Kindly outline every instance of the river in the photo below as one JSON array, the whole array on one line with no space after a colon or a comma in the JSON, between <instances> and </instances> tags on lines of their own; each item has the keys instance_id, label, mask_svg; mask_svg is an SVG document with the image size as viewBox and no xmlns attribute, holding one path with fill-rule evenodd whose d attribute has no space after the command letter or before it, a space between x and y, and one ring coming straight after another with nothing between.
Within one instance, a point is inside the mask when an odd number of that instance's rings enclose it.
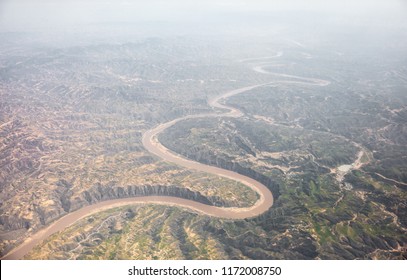
<instances>
[{"instance_id":1,"label":"river","mask_svg":"<svg viewBox=\"0 0 407 280\"><path fill-rule=\"evenodd\" d=\"M228 110L226 113L221 113L190 115L161 124L154 128L145 132L142 138L143 145L148 151L165 160L187 168L205 172L234 180L242 183L254 190L259 194L259 198L253 206L245 208L239 208L233 207L225 208L212 206L189 200L175 197L165 196L152 196L127 198L104 201L87 206L63 216L47 227L39 231L25 241L2 258L3 259L21 259L33 248L51 235L72 225L77 221L97 212L116 207L135 204L148 203L162 204L186 208L207 215L220 218L233 219L243 219L257 216L268 210L273 205L273 196L269 189L261 183L253 179L235 172L216 167L203 164L187 159L165 148L158 140L157 135L182 120L196 118L223 117L238 117L242 115L240 111L234 108L219 103L219 101L226 98L252 89L263 85L263 84L233 90L222 95L208 102L213 108Z\"/></svg>"},{"instance_id":2,"label":"river","mask_svg":"<svg viewBox=\"0 0 407 280\"><path fill-rule=\"evenodd\" d=\"M234 180L244 184L254 190L259 194L259 198L253 206L244 208L230 207L226 208L207 205L198 202L180 198L167 196L151 196L126 198L104 201L87 206L63 216L45 228L39 231L8 253L1 259L21 259L33 248L51 235L70 226L79 220L98 212L115 207L138 204L161 204L181 207L207 215L219 218L232 219L241 219L255 217L267 211L273 204L273 196L270 190L263 184L253 179L229 170L203 164L187 159L164 147L158 140L158 135L168 128L183 120L198 118L231 117L236 118L241 117L244 113L233 107L225 105L221 101L233 96L262 86L279 83L284 84L305 84L319 86L325 86L330 83L324 80L309 78L305 78L291 75L269 72L259 67L254 67L253 70L261 73L274 75L278 77L296 79L290 81L288 80L276 81L244 87L227 92L210 100L209 105L216 110L224 111L220 113L214 113L190 115L175 119L157 126L145 132L142 137L143 146L151 153L165 160L193 170L201 171Z\"/></svg>"}]
</instances>

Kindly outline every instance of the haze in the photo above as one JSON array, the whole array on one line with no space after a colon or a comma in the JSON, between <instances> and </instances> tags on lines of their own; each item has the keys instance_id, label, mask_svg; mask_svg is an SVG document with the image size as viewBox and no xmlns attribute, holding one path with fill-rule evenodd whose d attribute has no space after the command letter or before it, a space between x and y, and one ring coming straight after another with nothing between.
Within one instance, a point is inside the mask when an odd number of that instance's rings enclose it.
<instances>
[{"instance_id":1,"label":"haze","mask_svg":"<svg viewBox=\"0 0 407 280\"><path fill-rule=\"evenodd\" d=\"M58 0L0 0L0 259L375 259L406 259L407 245L407 8L405 1L239 0L202 1Z\"/></svg>"},{"instance_id":2,"label":"haze","mask_svg":"<svg viewBox=\"0 0 407 280\"><path fill-rule=\"evenodd\" d=\"M172 29L174 33L185 32L185 28L182 24L192 23L195 29L208 29L208 26L215 26L218 31L220 26L229 30L228 24L236 24L255 27L259 20L272 22L277 19L281 22L294 25L304 22L320 22L321 20L343 24L367 24L375 26L396 26L405 23L403 18L407 11L405 3L397 0L385 1L301 1L297 0L285 1L280 0L276 1L234 1L230 0L218 1L194 1L178 0L172 1L154 0L150 1L108 0L104 1L88 0L83 1L41 0L36 1L20 0L5 0L0 3L0 31L38 31L42 32L61 31L77 31L85 26L104 24L155 22L182 25Z\"/></svg>"}]
</instances>

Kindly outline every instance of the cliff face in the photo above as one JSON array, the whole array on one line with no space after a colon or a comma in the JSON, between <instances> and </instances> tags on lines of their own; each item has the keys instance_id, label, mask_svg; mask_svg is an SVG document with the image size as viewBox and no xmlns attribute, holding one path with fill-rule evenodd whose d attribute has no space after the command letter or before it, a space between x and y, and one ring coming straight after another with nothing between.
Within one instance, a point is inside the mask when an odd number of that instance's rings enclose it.
<instances>
[{"instance_id":1,"label":"cliff face","mask_svg":"<svg viewBox=\"0 0 407 280\"><path fill-rule=\"evenodd\" d=\"M74 211L88 205L103 201L129 197L156 196L171 196L183 198L199 202L204 204L225 207L232 207L237 206L233 202L225 200L217 196L211 196L207 197L198 192L172 185L168 186L158 185L133 186L119 187L111 185L104 185L98 184L83 192L78 196L73 197L73 193L69 185L62 183L59 189L55 190L56 202L53 206L46 208L34 205L33 210L33 214L31 218L26 218L4 215L0 215L0 224L5 234L10 236L2 249L2 256L26 238L32 233L42 228L66 214Z\"/></svg>"},{"instance_id":2,"label":"cliff face","mask_svg":"<svg viewBox=\"0 0 407 280\"><path fill-rule=\"evenodd\" d=\"M195 192L185 188L181 188L173 185L167 186L160 186L162 185L155 186L151 185L139 186L115 187L96 185L89 190L82 193L82 199L75 201L75 203L72 207L71 212L87 204L92 204L101 201L129 197L133 197L152 196L156 195L161 196L173 196L187 199L210 205L216 205L229 207L233 205L224 201L220 198L215 196L213 197L205 197L199 192Z\"/></svg>"},{"instance_id":3,"label":"cliff face","mask_svg":"<svg viewBox=\"0 0 407 280\"><path fill-rule=\"evenodd\" d=\"M277 183L272 180L272 178L258 172L250 168L242 166L242 165L236 162L232 162L216 156L215 155L207 154L207 155L199 158L199 162L215 166L225 169L230 170L235 172L246 176L256 180L260 182L266 186L272 191L274 200L277 200L280 194L279 187ZM196 160L198 160L194 154L186 154L187 157Z\"/></svg>"},{"instance_id":4,"label":"cliff face","mask_svg":"<svg viewBox=\"0 0 407 280\"><path fill-rule=\"evenodd\" d=\"M199 202L204 204L225 207L232 207L237 206L232 202L223 200L220 196L214 196L206 197L199 192L171 185L169 186L153 185L120 187L97 184L88 190L82 192L80 196L72 197L72 191L69 189L55 191L58 203L52 207L45 209L34 206L34 219L25 219L17 217L6 216L4 215L0 216L0 223L5 231L9 231L21 229L36 229L48 224L63 215L81 208L87 205L94 204L101 201L130 197L155 196L171 196L183 198Z\"/></svg>"},{"instance_id":5,"label":"cliff face","mask_svg":"<svg viewBox=\"0 0 407 280\"><path fill-rule=\"evenodd\" d=\"M174 141L170 141L169 137L160 137L160 140L163 144L165 146L188 158L201 163L214 166L235 172L246 176L256 180L260 182L269 188L273 194L274 200L277 200L280 195L279 185L272 178L261 173L251 168L243 166L239 163L232 160L233 159L228 160L227 158L219 156L210 151L197 147L183 147L183 149L175 144L174 145Z\"/></svg>"}]
</instances>

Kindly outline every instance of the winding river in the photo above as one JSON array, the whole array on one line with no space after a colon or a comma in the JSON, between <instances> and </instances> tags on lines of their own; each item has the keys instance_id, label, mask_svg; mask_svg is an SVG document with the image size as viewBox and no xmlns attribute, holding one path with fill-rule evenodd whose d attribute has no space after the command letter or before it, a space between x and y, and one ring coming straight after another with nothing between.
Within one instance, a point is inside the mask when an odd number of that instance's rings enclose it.
<instances>
[{"instance_id":1,"label":"winding river","mask_svg":"<svg viewBox=\"0 0 407 280\"><path fill-rule=\"evenodd\" d=\"M256 66L252 70L265 74L270 74L279 77L296 79L294 80L275 80L269 83L260 84L244 87L227 92L209 101L209 105L216 111L221 111L218 113L214 113L190 115L175 119L171 121L161 124L154 128L145 132L142 137L143 146L151 153L165 160L193 170L201 171L227 178L237 181L246 185L258 193L259 198L253 206L245 208L230 207L228 208L212 206L204 204L194 201L180 198L167 196L153 196L124 198L104 201L84 207L68 214L60 218L47 227L39 231L8 253L1 259L21 259L33 248L51 235L70 226L79 220L97 212L116 207L135 204L161 204L182 207L207 215L220 218L233 219L241 219L255 217L267 211L273 205L273 196L269 189L261 183L253 179L235 172L216 167L203 164L187 159L164 147L158 140L158 135L166 129L183 120L198 118L231 117L236 118L240 117L244 114L234 107L228 106L221 102L232 96L263 86L273 84L299 84L297 83L319 86L326 86L329 82L318 79L307 78L283 74L268 72L261 67Z\"/></svg>"}]
</instances>

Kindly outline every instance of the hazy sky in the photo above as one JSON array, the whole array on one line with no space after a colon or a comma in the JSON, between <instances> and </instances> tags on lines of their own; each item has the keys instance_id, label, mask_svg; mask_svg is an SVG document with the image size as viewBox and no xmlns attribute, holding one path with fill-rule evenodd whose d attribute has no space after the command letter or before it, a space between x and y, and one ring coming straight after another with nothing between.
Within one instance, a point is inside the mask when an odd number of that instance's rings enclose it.
<instances>
[{"instance_id":1,"label":"hazy sky","mask_svg":"<svg viewBox=\"0 0 407 280\"><path fill-rule=\"evenodd\" d=\"M200 0L92 0L0 0L0 31L18 31L43 30L63 28L68 29L79 25L100 23L157 21L180 22L197 22L201 23L221 21L226 14L229 20L236 16L237 21L242 14L264 13L278 13L283 14L294 11L307 13L314 12L334 17L340 17L357 20L376 20L380 23L393 22L398 23L407 13L407 6L403 0L289 0Z\"/></svg>"}]
</instances>

